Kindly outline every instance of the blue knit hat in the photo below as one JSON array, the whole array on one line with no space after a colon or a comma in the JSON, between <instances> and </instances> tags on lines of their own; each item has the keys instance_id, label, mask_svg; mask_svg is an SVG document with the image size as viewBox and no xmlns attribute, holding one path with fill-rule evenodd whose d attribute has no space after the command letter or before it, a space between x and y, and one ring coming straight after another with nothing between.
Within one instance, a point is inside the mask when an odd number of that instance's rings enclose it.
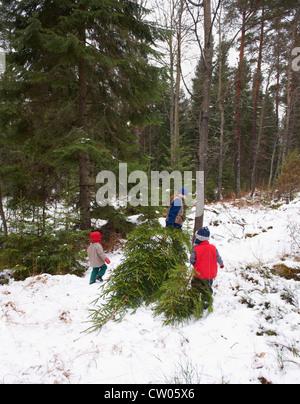
<instances>
[{"instance_id":1,"label":"blue knit hat","mask_svg":"<svg viewBox=\"0 0 300 404\"><path fill-rule=\"evenodd\" d=\"M188 190L186 189L188 188L183 187L178 189L178 193L184 195L184 196L188 196L189 194Z\"/></svg>"},{"instance_id":2,"label":"blue knit hat","mask_svg":"<svg viewBox=\"0 0 300 404\"><path fill-rule=\"evenodd\" d=\"M204 241L208 241L210 238L210 232L208 227L203 227L203 228L199 230L196 234L195 244L199 244Z\"/></svg>"}]
</instances>

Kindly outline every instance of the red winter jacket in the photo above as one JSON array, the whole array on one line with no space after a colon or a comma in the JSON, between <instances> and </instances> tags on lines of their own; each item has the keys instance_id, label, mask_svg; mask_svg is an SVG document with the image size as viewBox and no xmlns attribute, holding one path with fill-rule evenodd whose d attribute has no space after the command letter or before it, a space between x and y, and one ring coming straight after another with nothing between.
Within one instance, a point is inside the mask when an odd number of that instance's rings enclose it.
<instances>
[{"instance_id":1,"label":"red winter jacket","mask_svg":"<svg viewBox=\"0 0 300 404\"><path fill-rule=\"evenodd\" d=\"M217 256L218 258L217 248L209 243L208 241L204 241L199 246L195 246L196 260L194 267L196 271L195 277L198 278L211 280L217 278L218 267Z\"/></svg>"}]
</instances>

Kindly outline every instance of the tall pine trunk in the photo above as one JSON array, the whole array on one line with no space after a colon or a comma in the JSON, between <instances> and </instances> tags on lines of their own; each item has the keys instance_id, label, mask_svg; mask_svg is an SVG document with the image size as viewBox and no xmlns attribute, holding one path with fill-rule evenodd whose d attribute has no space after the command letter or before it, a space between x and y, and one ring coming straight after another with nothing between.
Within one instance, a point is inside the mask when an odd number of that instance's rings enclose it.
<instances>
[{"instance_id":1,"label":"tall pine trunk","mask_svg":"<svg viewBox=\"0 0 300 404\"><path fill-rule=\"evenodd\" d=\"M170 64L170 77L171 81L170 92L170 115L171 157L171 166L174 167L179 163L179 142L180 138L179 117L179 106L180 94L181 72L182 71L181 64L182 48L183 28L182 21L185 3L184 0L180 0L179 2L173 2L171 8L171 28L176 34L176 40L173 44L173 35L170 35L169 42Z\"/></svg>"},{"instance_id":2,"label":"tall pine trunk","mask_svg":"<svg viewBox=\"0 0 300 404\"><path fill-rule=\"evenodd\" d=\"M264 36L264 19L265 11L264 6L262 10L261 30L260 39L259 52L257 64L257 69L254 82L253 97L254 101L253 114L252 128L251 151L250 176L250 182L251 196L253 196L255 191L256 183L256 161L258 156L259 150L257 150L258 146L257 129L258 111L259 95L261 80L262 55L263 50Z\"/></svg>"},{"instance_id":3,"label":"tall pine trunk","mask_svg":"<svg viewBox=\"0 0 300 404\"><path fill-rule=\"evenodd\" d=\"M270 169L269 181L268 185L270 189L272 187L273 179L274 163L277 150L279 143L280 138L279 115L279 106L280 84L280 57L281 53L280 44L281 44L280 37L280 18L278 15L277 20L277 40L276 51L277 55L276 62L276 101L275 105L276 119L276 136L272 153ZM276 173L274 173L274 181L276 178Z\"/></svg>"},{"instance_id":4,"label":"tall pine trunk","mask_svg":"<svg viewBox=\"0 0 300 404\"><path fill-rule=\"evenodd\" d=\"M175 156L175 135L174 137L175 129L175 115L174 117L175 110L174 106L175 104L175 87L174 83L175 83L174 77L175 71L174 67L175 63L175 58L173 40L173 34L170 33L168 43L169 47L170 63L170 136L171 158L171 166L174 166ZM175 12L175 8L174 3L171 9L170 28L173 33L174 30Z\"/></svg>"},{"instance_id":5,"label":"tall pine trunk","mask_svg":"<svg viewBox=\"0 0 300 404\"><path fill-rule=\"evenodd\" d=\"M224 143L224 136L225 122L225 118L224 107L222 97L222 75L223 71L222 52L222 47L221 24L221 18L220 16L219 27L219 75L218 100L220 113L221 117L220 135L220 139L219 162L219 173L218 184L217 201L220 201L222 199L223 177L223 165Z\"/></svg>"},{"instance_id":6,"label":"tall pine trunk","mask_svg":"<svg viewBox=\"0 0 300 404\"><path fill-rule=\"evenodd\" d=\"M285 127L283 135L283 139L282 164L283 164L288 156L290 150L292 133L293 131L294 116L293 111L294 107L295 87L295 76L296 72L292 69L292 52L290 52L290 57L288 69L287 92L287 99L286 120ZM298 43L298 28L300 17L300 7L297 12L293 23L292 38L292 49L297 47Z\"/></svg>"},{"instance_id":7,"label":"tall pine trunk","mask_svg":"<svg viewBox=\"0 0 300 404\"><path fill-rule=\"evenodd\" d=\"M80 198L79 202L80 204L80 226L81 230L89 230L91 227L90 204L91 197L90 190L90 161L88 153L82 153L79 160L79 176ZM78 123L81 130L87 134L87 78L86 61L83 56L78 64L79 86L79 95L78 104L79 114ZM85 27L83 26L79 31L79 37L84 47L86 43L86 38Z\"/></svg>"},{"instance_id":8,"label":"tall pine trunk","mask_svg":"<svg viewBox=\"0 0 300 404\"><path fill-rule=\"evenodd\" d=\"M177 44L177 50L176 73L176 81L175 94L174 117L174 159L173 163L175 167L178 164L179 160L180 132L179 125L179 105L180 93L181 71L181 65L182 43L182 30L183 32L182 20L184 9L184 0L180 0L179 8L178 13L178 21Z\"/></svg>"},{"instance_id":9,"label":"tall pine trunk","mask_svg":"<svg viewBox=\"0 0 300 404\"><path fill-rule=\"evenodd\" d=\"M174 85L174 60L173 43L173 39L171 35L170 36L169 40L170 60L170 81L171 79L170 88L170 127L171 149L171 166L174 166L175 156L175 148L174 135L175 131L174 116L175 92Z\"/></svg>"},{"instance_id":10,"label":"tall pine trunk","mask_svg":"<svg viewBox=\"0 0 300 404\"><path fill-rule=\"evenodd\" d=\"M204 58L204 66L203 89L202 95L203 99L201 108L199 126L199 138L198 161L198 171L203 171L205 174L205 182L204 189L206 189L206 177L207 163L208 141L210 117L211 86L212 82L212 74L213 68L212 64L213 56L212 21L211 14L211 0L203 0L204 14L204 35L205 39ZM203 227L204 217L204 211L200 216L196 215L194 233L198 230ZM199 194L197 197L200 198Z\"/></svg>"},{"instance_id":11,"label":"tall pine trunk","mask_svg":"<svg viewBox=\"0 0 300 404\"><path fill-rule=\"evenodd\" d=\"M6 220L4 208L2 200L2 185L0 182L0 215L3 225L4 236L7 236L8 234L7 220Z\"/></svg>"},{"instance_id":12,"label":"tall pine trunk","mask_svg":"<svg viewBox=\"0 0 300 404\"><path fill-rule=\"evenodd\" d=\"M236 86L235 116L235 126L234 130L235 136L235 147L234 160L235 182L235 190L236 196L240 195L241 188L240 181L240 132L239 128L240 118L241 89L243 69L244 55L245 49L246 27L246 9L243 10L242 32L240 50L240 54L238 70L238 76Z\"/></svg>"},{"instance_id":13,"label":"tall pine trunk","mask_svg":"<svg viewBox=\"0 0 300 404\"><path fill-rule=\"evenodd\" d=\"M256 182L257 170L259 153L262 140L263 136L264 124L265 113L268 96L270 83L272 73L271 69L268 76L267 83L262 108L260 117L259 130L256 143L256 147L254 152L253 169L253 174L251 196L253 197L254 194L256 189Z\"/></svg>"}]
</instances>

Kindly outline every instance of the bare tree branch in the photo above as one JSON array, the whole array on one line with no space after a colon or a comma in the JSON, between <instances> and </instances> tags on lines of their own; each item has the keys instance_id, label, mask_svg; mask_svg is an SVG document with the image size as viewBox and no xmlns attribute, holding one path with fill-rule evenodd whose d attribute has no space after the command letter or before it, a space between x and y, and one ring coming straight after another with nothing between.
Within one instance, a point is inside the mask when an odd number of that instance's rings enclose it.
<instances>
[{"instance_id":1,"label":"bare tree branch","mask_svg":"<svg viewBox=\"0 0 300 404\"><path fill-rule=\"evenodd\" d=\"M191 0L185 0L194 6L197 7L203 7L203 2L198 4Z\"/></svg>"}]
</instances>

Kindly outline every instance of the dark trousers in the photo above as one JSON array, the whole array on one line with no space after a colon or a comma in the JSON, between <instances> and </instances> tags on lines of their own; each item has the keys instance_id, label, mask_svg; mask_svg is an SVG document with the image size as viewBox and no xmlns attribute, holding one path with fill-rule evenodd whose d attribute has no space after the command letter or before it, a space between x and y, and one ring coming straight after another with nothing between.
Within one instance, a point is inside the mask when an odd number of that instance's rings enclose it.
<instances>
[{"instance_id":1,"label":"dark trousers","mask_svg":"<svg viewBox=\"0 0 300 404\"><path fill-rule=\"evenodd\" d=\"M214 280L201 279L199 278L194 277L191 284L192 288L198 293L199 293L199 297L202 301L205 309L209 308L210 305L212 305L213 297L213 291L212 287L213 283Z\"/></svg>"},{"instance_id":2,"label":"dark trousers","mask_svg":"<svg viewBox=\"0 0 300 404\"><path fill-rule=\"evenodd\" d=\"M107 269L107 265L105 263L102 267L94 268L93 269L90 280L90 282L94 282L93 283L96 281L96 277L99 276L101 277L105 275Z\"/></svg>"},{"instance_id":3,"label":"dark trousers","mask_svg":"<svg viewBox=\"0 0 300 404\"><path fill-rule=\"evenodd\" d=\"M166 223L166 227L172 229L170 230L177 229L181 230L182 228L182 226L177 224L170 224Z\"/></svg>"}]
</instances>

